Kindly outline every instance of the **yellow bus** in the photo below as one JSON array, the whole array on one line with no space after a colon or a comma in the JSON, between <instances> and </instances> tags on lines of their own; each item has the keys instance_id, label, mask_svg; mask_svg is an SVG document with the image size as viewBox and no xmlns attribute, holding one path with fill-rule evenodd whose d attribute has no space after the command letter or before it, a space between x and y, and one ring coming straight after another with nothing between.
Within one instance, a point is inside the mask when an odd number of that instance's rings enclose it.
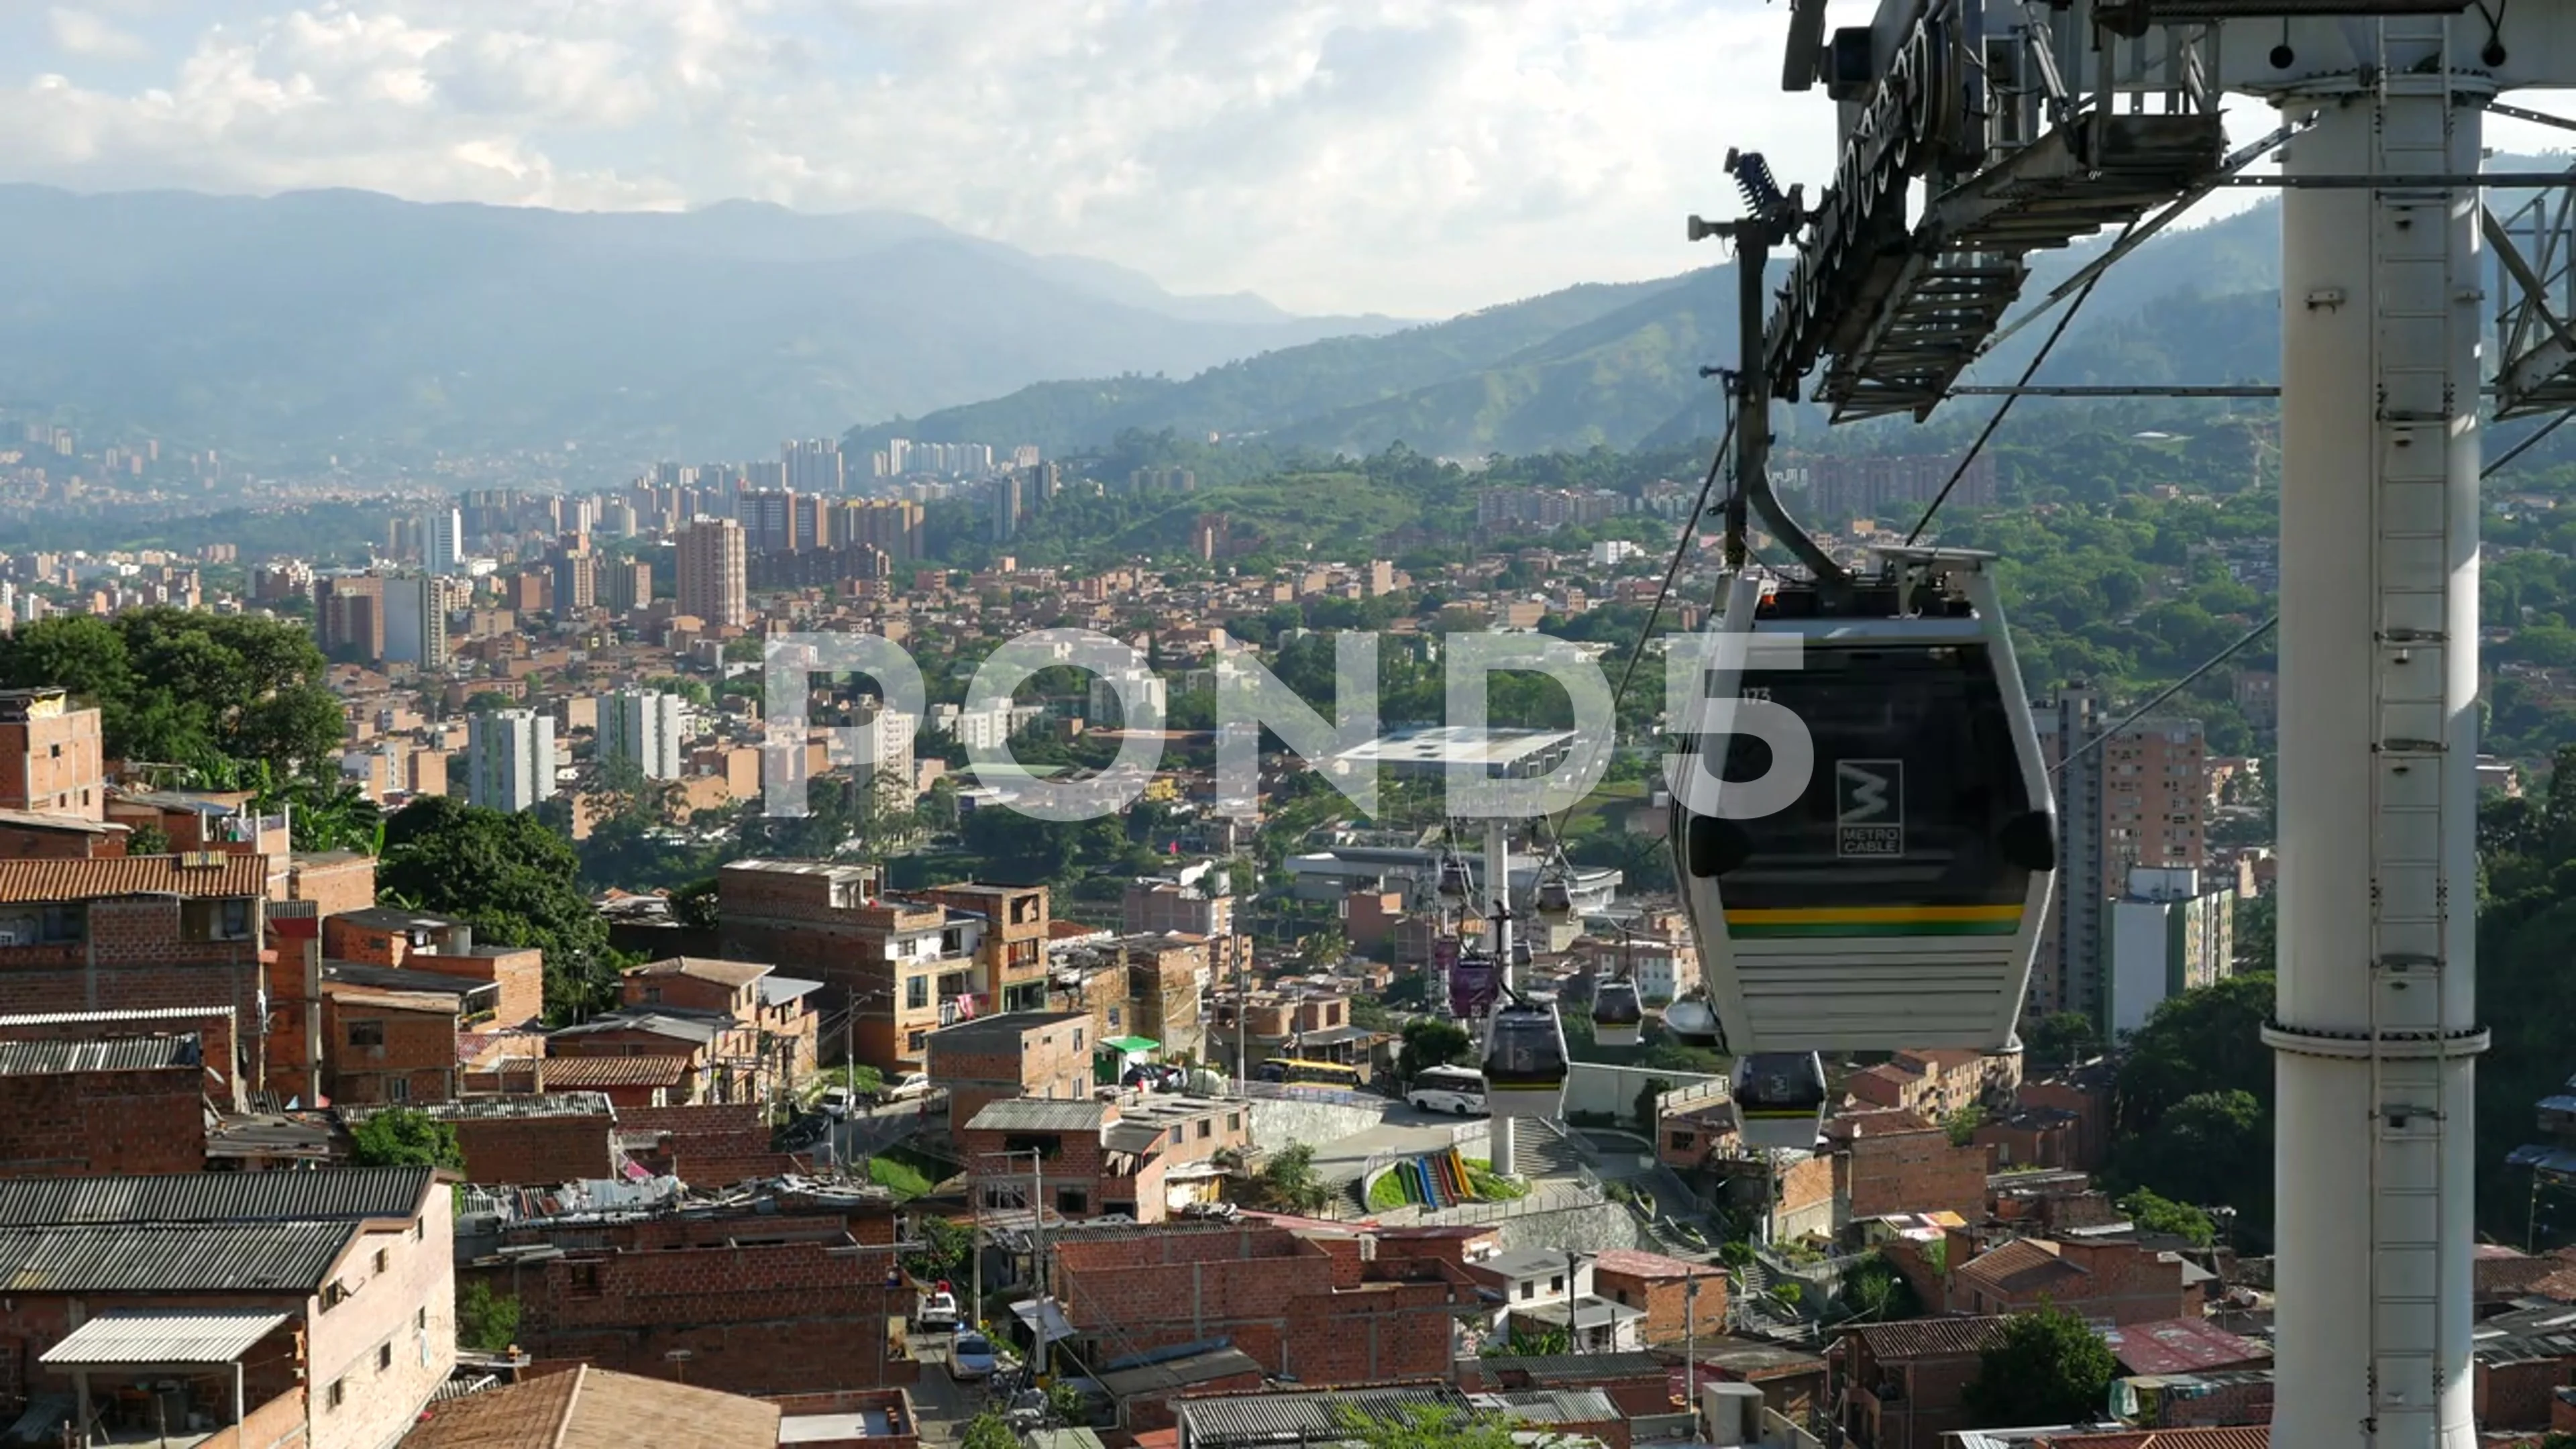
<instances>
[{"instance_id":1,"label":"yellow bus","mask_svg":"<svg viewBox=\"0 0 2576 1449\"><path fill-rule=\"evenodd\" d=\"M1351 1065L1294 1059L1275 1059L1264 1063L1257 1069L1255 1079L1266 1083L1313 1085L1357 1091L1362 1085L1358 1070Z\"/></svg>"}]
</instances>

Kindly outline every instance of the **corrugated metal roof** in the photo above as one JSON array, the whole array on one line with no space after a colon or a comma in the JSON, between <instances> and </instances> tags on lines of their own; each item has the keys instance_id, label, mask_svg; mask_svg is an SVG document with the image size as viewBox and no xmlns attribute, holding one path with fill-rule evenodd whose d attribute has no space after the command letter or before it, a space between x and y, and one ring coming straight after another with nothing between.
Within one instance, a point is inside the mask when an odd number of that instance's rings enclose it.
<instances>
[{"instance_id":1,"label":"corrugated metal roof","mask_svg":"<svg viewBox=\"0 0 2576 1449\"><path fill-rule=\"evenodd\" d=\"M996 1100L982 1107L967 1125L968 1130L1007 1131L1098 1131L1106 1115L1103 1103L1085 1101L1018 1098Z\"/></svg>"},{"instance_id":2,"label":"corrugated metal roof","mask_svg":"<svg viewBox=\"0 0 2576 1449\"><path fill-rule=\"evenodd\" d=\"M2242 1365L2268 1358L2271 1351L2262 1344L2234 1335L2200 1319L2180 1319L2115 1327L2102 1333L2118 1360L2135 1375L2174 1375Z\"/></svg>"},{"instance_id":3,"label":"corrugated metal roof","mask_svg":"<svg viewBox=\"0 0 2576 1449\"><path fill-rule=\"evenodd\" d=\"M211 1291L316 1292L361 1228L354 1222L310 1222L92 1225L0 1230L0 1293L85 1293ZM208 1174L208 1176L331 1176L325 1173Z\"/></svg>"},{"instance_id":4,"label":"corrugated metal roof","mask_svg":"<svg viewBox=\"0 0 2576 1449\"><path fill-rule=\"evenodd\" d=\"M1152 1122L1136 1123L1122 1121L1109 1125L1102 1135L1102 1145L1116 1151L1134 1154L1146 1153L1163 1141L1167 1129Z\"/></svg>"},{"instance_id":5,"label":"corrugated metal roof","mask_svg":"<svg viewBox=\"0 0 2576 1449\"><path fill-rule=\"evenodd\" d=\"M89 1040L0 1042L0 1076L57 1075L81 1072L114 1072L196 1067L201 1061L198 1037L192 1032L161 1036Z\"/></svg>"},{"instance_id":6,"label":"corrugated metal roof","mask_svg":"<svg viewBox=\"0 0 2576 1449\"><path fill-rule=\"evenodd\" d=\"M1443 1386L1423 1386L1308 1393L1282 1393L1194 1398L1174 1402L1184 1425L1183 1439L1194 1444L1253 1444L1330 1437L1346 1431L1341 1409L1367 1418L1396 1419L1411 1411L1444 1409L1465 1415L1473 1409L1466 1396Z\"/></svg>"},{"instance_id":7,"label":"corrugated metal roof","mask_svg":"<svg viewBox=\"0 0 2576 1449\"><path fill-rule=\"evenodd\" d=\"M262 1309L214 1308L193 1310L113 1309L86 1322L38 1360L48 1366L187 1365L231 1363L286 1320L288 1315Z\"/></svg>"},{"instance_id":8,"label":"corrugated metal roof","mask_svg":"<svg viewBox=\"0 0 2576 1449\"><path fill-rule=\"evenodd\" d=\"M440 1121L556 1118L569 1117L615 1116L614 1106L603 1092L576 1091L527 1096L465 1099L400 1108L393 1105L344 1106L337 1109L342 1120L354 1126L386 1110L414 1110Z\"/></svg>"},{"instance_id":9,"label":"corrugated metal roof","mask_svg":"<svg viewBox=\"0 0 2576 1449\"><path fill-rule=\"evenodd\" d=\"M1532 1383L1552 1385L1574 1382L1638 1379L1657 1379L1665 1376L1668 1368L1660 1357L1648 1352L1618 1352L1603 1354L1560 1354L1529 1356L1502 1355L1480 1361L1480 1367L1490 1375L1519 1374Z\"/></svg>"},{"instance_id":10,"label":"corrugated metal roof","mask_svg":"<svg viewBox=\"0 0 2576 1449\"><path fill-rule=\"evenodd\" d=\"M1975 1354L1999 1341L2008 1318L1999 1316L1924 1319L1852 1329L1852 1335L1865 1345L1874 1360L1888 1361Z\"/></svg>"},{"instance_id":11,"label":"corrugated metal roof","mask_svg":"<svg viewBox=\"0 0 2576 1449\"><path fill-rule=\"evenodd\" d=\"M559 1038L577 1038L592 1035L631 1031L702 1045L715 1041L733 1022L730 1016L720 1013L694 1013L671 1007L656 1007L606 1014L584 1023L559 1028L550 1035Z\"/></svg>"},{"instance_id":12,"label":"corrugated metal roof","mask_svg":"<svg viewBox=\"0 0 2576 1449\"><path fill-rule=\"evenodd\" d=\"M264 897L268 885L266 856L228 854L213 858L212 864L181 864L201 857L167 855L85 859L0 860L0 903L69 902L138 894L171 894L202 897Z\"/></svg>"},{"instance_id":13,"label":"corrugated metal roof","mask_svg":"<svg viewBox=\"0 0 2576 1449\"><path fill-rule=\"evenodd\" d=\"M1593 1422L1626 1418L1601 1390L1525 1390L1470 1394L1470 1401L1480 1413L1533 1425Z\"/></svg>"},{"instance_id":14,"label":"corrugated metal roof","mask_svg":"<svg viewBox=\"0 0 2576 1449\"><path fill-rule=\"evenodd\" d=\"M326 1172L201 1173L162 1176L0 1180L0 1228L87 1224L295 1222L407 1219L417 1211L433 1180L433 1169L426 1167L347 1168Z\"/></svg>"},{"instance_id":15,"label":"corrugated metal roof","mask_svg":"<svg viewBox=\"0 0 2576 1449\"><path fill-rule=\"evenodd\" d=\"M21 1026L76 1024L100 1022L171 1021L231 1016L234 1008L216 1003L200 1007L174 1007L110 1010L53 1012L0 1015L0 1030Z\"/></svg>"}]
</instances>

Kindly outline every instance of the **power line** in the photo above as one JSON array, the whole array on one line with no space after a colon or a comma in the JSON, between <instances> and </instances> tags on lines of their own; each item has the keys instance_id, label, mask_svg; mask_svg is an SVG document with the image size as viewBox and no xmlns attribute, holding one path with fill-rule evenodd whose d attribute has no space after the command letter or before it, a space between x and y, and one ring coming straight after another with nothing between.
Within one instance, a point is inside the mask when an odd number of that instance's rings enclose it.
<instances>
[{"instance_id":1,"label":"power line","mask_svg":"<svg viewBox=\"0 0 2576 1449\"><path fill-rule=\"evenodd\" d=\"M2485 466L2480 473L2481 480L2491 476L2546 439L2574 414L2562 411L2553 416L2548 423L2516 444L2500 457Z\"/></svg>"},{"instance_id":2,"label":"power line","mask_svg":"<svg viewBox=\"0 0 2576 1449\"><path fill-rule=\"evenodd\" d=\"M1905 539L1906 546L1914 545L2022 396L2018 391L2003 398L1946 482ZM2027 387L2108 271L2098 271L2088 279L2059 318L2019 377L2016 387ZM2126 243L2139 224L2133 220L2113 244L2114 252Z\"/></svg>"},{"instance_id":3,"label":"power line","mask_svg":"<svg viewBox=\"0 0 2576 1449\"><path fill-rule=\"evenodd\" d=\"M2050 768L2048 773L2054 775L2066 766L2117 735L2148 713L2269 631L2279 622L2278 611L2186 675L2161 691L2131 713L2085 742Z\"/></svg>"}]
</instances>

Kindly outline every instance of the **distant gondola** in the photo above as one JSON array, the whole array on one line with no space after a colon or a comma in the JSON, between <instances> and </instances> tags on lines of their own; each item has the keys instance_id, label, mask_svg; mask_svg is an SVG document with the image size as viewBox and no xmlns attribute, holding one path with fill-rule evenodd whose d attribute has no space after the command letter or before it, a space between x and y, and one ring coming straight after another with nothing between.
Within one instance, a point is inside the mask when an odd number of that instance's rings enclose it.
<instances>
[{"instance_id":1,"label":"distant gondola","mask_svg":"<svg viewBox=\"0 0 2576 1449\"><path fill-rule=\"evenodd\" d=\"M1821 1131L1827 1099L1827 1087L1820 1058L1814 1054L1780 1053L1741 1056L1735 1064L1733 1096L1740 1132L1747 1146L1768 1150L1812 1150Z\"/></svg>"},{"instance_id":2,"label":"distant gondola","mask_svg":"<svg viewBox=\"0 0 2576 1449\"><path fill-rule=\"evenodd\" d=\"M1632 1047L1640 1044L1642 1036L1643 1006L1636 986L1623 978L1601 983L1594 995L1591 1013L1595 1042L1604 1047Z\"/></svg>"},{"instance_id":3,"label":"distant gondola","mask_svg":"<svg viewBox=\"0 0 2576 1449\"><path fill-rule=\"evenodd\" d=\"M1498 1003L1487 1025L1483 1073L1488 1114L1496 1118L1561 1118L1569 1068L1569 1057L1560 1020L1553 1005L1506 998Z\"/></svg>"}]
</instances>

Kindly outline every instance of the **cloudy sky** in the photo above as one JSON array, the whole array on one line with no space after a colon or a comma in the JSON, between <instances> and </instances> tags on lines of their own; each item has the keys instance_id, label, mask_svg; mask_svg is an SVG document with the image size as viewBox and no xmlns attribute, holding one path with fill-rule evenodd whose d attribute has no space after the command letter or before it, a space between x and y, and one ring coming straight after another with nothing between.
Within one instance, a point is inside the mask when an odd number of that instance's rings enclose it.
<instances>
[{"instance_id":1,"label":"cloudy sky","mask_svg":"<svg viewBox=\"0 0 2576 1449\"><path fill-rule=\"evenodd\" d=\"M364 187L406 197L589 209L674 208L745 196L811 211L902 209L1028 248L1120 260L1183 292L1256 291L1294 310L1441 315L1584 281L1658 276L1720 259L1681 240L1683 216L1731 209L1719 161L1729 144L1768 150L1784 179L1821 183L1831 158L1830 108L1820 95L1785 97L1775 87L1784 7L1759 0L345 0L0 0L0 178L98 190L152 187L259 193L324 186ZM1871 0L1835 0L1837 18L1865 19Z\"/></svg>"}]
</instances>

